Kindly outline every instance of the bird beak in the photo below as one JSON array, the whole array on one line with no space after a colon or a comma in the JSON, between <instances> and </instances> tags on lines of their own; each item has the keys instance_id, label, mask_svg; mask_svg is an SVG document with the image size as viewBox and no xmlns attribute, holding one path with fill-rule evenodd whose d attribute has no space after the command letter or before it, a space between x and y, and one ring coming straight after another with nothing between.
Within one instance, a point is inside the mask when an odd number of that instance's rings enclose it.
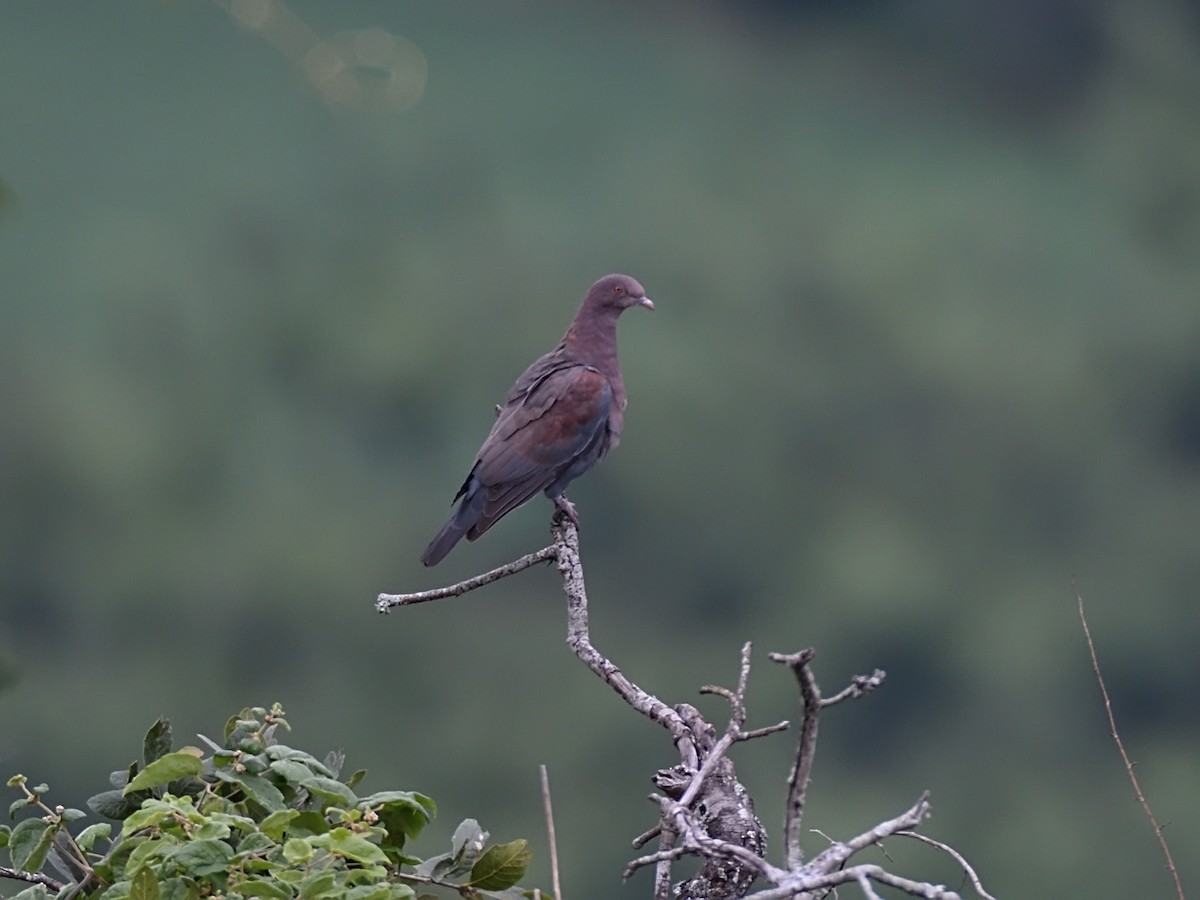
<instances>
[{"instance_id":1,"label":"bird beak","mask_svg":"<svg viewBox=\"0 0 1200 900\"><path fill-rule=\"evenodd\" d=\"M638 304L650 310L654 310L654 304L652 300L648 297L644 296L638 300Z\"/></svg>"}]
</instances>

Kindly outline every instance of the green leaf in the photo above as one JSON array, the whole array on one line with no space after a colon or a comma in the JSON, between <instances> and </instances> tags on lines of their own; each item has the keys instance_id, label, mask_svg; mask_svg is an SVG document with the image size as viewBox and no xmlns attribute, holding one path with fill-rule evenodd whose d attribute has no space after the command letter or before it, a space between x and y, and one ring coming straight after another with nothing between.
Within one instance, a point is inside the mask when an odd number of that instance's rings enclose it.
<instances>
[{"instance_id":1,"label":"green leaf","mask_svg":"<svg viewBox=\"0 0 1200 900\"><path fill-rule=\"evenodd\" d=\"M170 752L172 747L172 734L170 722L166 718L160 717L148 731L145 736L143 744L143 760L147 766Z\"/></svg>"},{"instance_id":2,"label":"green leaf","mask_svg":"<svg viewBox=\"0 0 1200 900\"><path fill-rule=\"evenodd\" d=\"M182 844L172 855L172 860L190 874L196 876L210 875L225 872L234 855L232 848L221 840L195 840Z\"/></svg>"},{"instance_id":3,"label":"green leaf","mask_svg":"<svg viewBox=\"0 0 1200 900\"><path fill-rule=\"evenodd\" d=\"M166 821L172 821L175 811L171 804L160 800L151 799L145 801L142 807L125 818L122 828L122 834L127 836L144 828L157 826Z\"/></svg>"},{"instance_id":4,"label":"green leaf","mask_svg":"<svg viewBox=\"0 0 1200 900\"><path fill-rule=\"evenodd\" d=\"M48 891L44 886L39 884L23 890L11 896L10 900L48 900L51 896Z\"/></svg>"},{"instance_id":5,"label":"green leaf","mask_svg":"<svg viewBox=\"0 0 1200 900\"><path fill-rule=\"evenodd\" d=\"M96 862L93 867L100 879L106 882L114 883L123 877L130 857L139 846L149 842L148 836L138 834L120 839L116 841L106 857Z\"/></svg>"},{"instance_id":6,"label":"green leaf","mask_svg":"<svg viewBox=\"0 0 1200 900\"><path fill-rule=\"evenodd\" d=\"M250 854L264 854L278 846L278 842L262 832L255 831L247 835L238 842L238 852L241 857Z\"/></svg>"},{"instance_id":7,"label":"green leaf","mask_svg":"<svg viewBox=\"0 0 1200 900\"><path fill-rule=\"evenodd\" d=\"M15 819L16 812L21 809L33 805L36 801L30 798L23 797L10 803L9 811L10 819Z\"/></svg>"},{"instance_id":8,"label":"green leaf","mask_svg":"<svg viewBox=\"0 0 1200 900\"><path fill-rule=\"evenodd\" d=\"M283 745L273 745L265 750L265 755L271 760L281 760L285 759L299 762L306 766L316 774L331 778L337 777L325 764L306 752Z\"/></svg>"},{"instance_id":9,"label":"green leaf","mask_svg":"<svg viewBox=\"0 0 1200 900\"><path fill-rule=\"evenodd\" d=\"M382 791L360 798L358 804L360 809L374 808L384 804L398 803L423 809L429 818L436 815L436 804L431 798L418 792L406 791Z\"/></svg>"},{"instance_id":10,"label":"green leaf","mask_svg":"<svg viewBox=\"0 0 1200 900\"><path fill-rule=\"evenodd\" d=\"M261 775L268 771L269 762L263 755L250 753L243 753L238 760L242 766L242 771L255 775Z\"/></svg>"},{"instance_id":11,"label":"green leaf","mask_svg":"<svg viewBox=\"0 0 1200 900\"><path fill-rule=\"evenodd\" d=\"M314 855L315 851L308 841L297 838L290 838L283 846L283 854L286 861L291 865L295 866L308 861Z\"/></svg>"},{"instance_id":12,"label":"green leaf","mask_svg":"<svg viewBox=\"0 0 1200 900\"><path fill-rule=\"evenodd\" d=\"M213 774L220 780L241 787L249 797L269 811L274 812L284 809L286 805L282 794L276 786L262 776L245 773L240 773L227 769L216 769Z\"/></svg>"},{"instance_id":13,"label":"green leaf","mask_svg":"<svg viewBox=\"0 0 1200 900\"><path fill-rule=\"evenodd\" d=\"M9 851L11 862L16 869L31 872L37 871L41 868L50 847L55 829L37 817L21 820L13 829L9 837Z\"/></svg>"},{"instance_id":14,"label":"green leaf","mask_svg":"<svg viewBox=\"0 0 1200 900\"><path fill-rule=\"evenodd\" d=\"M411 900L417 896L412 888L406 885L385 883L379 884L366 884L353 888L344 895L344 900Z\"/></svg>"},{"instance_id":15,"label":"green leaf","mask_svg":"<svg viewBox=\"0 0 1200 900\"><path fill-rule=\"evenodd\" d=\"M274 879L281 883L293 886L299 885L306 878L306 873L302 870L298 868L289 867L287 868L277 868L273 870L271 874Z\"/></svg>"},{"instance_id":16,"label":"green leaf","mask_svg":"<svg viewBox=\"0 0 1200 900\"><path fill-rule=\"evenodd\" d=\"M0 825L0 848L8 847L9 839L12 830L8 825Z\"/></svg>"},{"instance_id":17,"label":"green leaf","mask_svg":"<svg viewBox=\"0 0 1200 900\"><path fill-rule=\"evenodd\" d=\"M232 831L230 827L227 823L209 820L200 825L194 832L192 836L196 839L201 840L225 840L231 835Z\"/></svg>"},{"instance_id":18,"label":"green leaf","mask_svg":"<svg viewBox=\"0 0 1200 900\"><path fill-rule=\"evenodd\" d=\"M363 780L367 773L367 769L358 769L347 778L345 782L348 787L353 788Z\"/></svg>"},{"instance_id":19,"label":"green leaf","mask_svg":"<svg viewBox=\"0 0 1200 900\"><path fill-rule=\"evenodd\" d=\"M262 832L277 841L282 839L283 834L287 831L290 824L300 813L290 808L273 812L261 821L259 827Z\"/></svg>"},{"instance_id":20,"label":"green leaf","mask_svg":"<svg viewBox=\"0 0 1200 900\"><path fill-rule=\"evenodd\" d=\"M524 875L533 852L527 848L527 840L519 839L508 843L489 847L472 867L470 885L481 890L503 890L517 884Z\"/></svg>"},{"instance_id":21,"label":"green leaf","mask_svg":"<svg viewBox=\"0 0 1200 900\"><path fill-rule=\"evenodd\" d=\"M125 875L136 873L138 869L152 864L161 866L162 860L168 858L176 847L180 846L179 839L173 835L163 832L153 839L145 837L134 845L125 863Z\"/></svg>"},{"instance_id":22,"label":"green leaf","mask_svg":"<svg viewBox=\"0 0 1200 900\"><path fill-rule=\"evenodd\" d=\"M260 879L255 878L240 881L230 887L230 894L248 897L269 898L269 900L284 900L292 897L291 889L280 884L274 880Z\"/></svg>"},{"instance_id":23,"label":"green leaf","mask_svg":"<svg viewBox=\"0 0 1200 900\"><path fill-rule=\"evenodd\" d=\"M138 870L131 880L129 894L129 900L160 900L160 894L158 880L154 873L147 865Z\"/></svg>"},{"instance_id":24,"label":"green leaf","mask_svg":"<svg viewBox=\"0 0 1200 900\"><path fill-rule=\"evenodd\" d=\"M379 846L345 828L334 828L325 836L319 836L312 839L313 846L323 846L330 851L363 864L386 863L387 857Z\"/></svg>"},{"instance_id":25,"label":"green leaf","mask_svg":"<svg viewBox=\"0 0 1200 900\"><path fill-rule=\"evenodd\" d=\"M299 785L313 795L323 800L325 806L353 807L357 804L358 799L352 790L340 781L329 778L314 776L300 782Z\"/></svg>"},{"instance_id":26,"label":"green leaf","mask_svg":"<svg viewBox=\"0 0 1200 900\"><path fill-rule=\"evenodd\" d=\"M62 814L62 819L64 822L71 823L78 821L86 817L87 814L81 810L74 808L65 808Z\"/></svg>"},{"instance_id":27,"label":"green leaf","mask_svg":"<svg viewBox=\"0 0 1200 900\"><path fill-rule=\"evenodd\" d=\"M314 776L314 772L307 766L294 760L286 759L279 759L271 761L268 768L288 781L296 784Z\"/></svg>"},{"instance_id":28,"label":"green leaf","mask_svg":"<svg viewBox=\"0 0 1200 900\"><path fill-rule=\"evenodd\" d=\"M199 900L200 891L196 882L190 879L176 876L160 881L159 886L161 893L161 900Z\"/></svg>"},{"instance_id":29,"label":"green leaf","mask_svg":"<svg viewBox=\"0 0 1200 900\"><path fill-rule=\"evenodd\" d=\"M293 820L287 831L290 836L297 837L307 837L326 833L331 829L328 821L319 813L312 811L301 811Z\"/></svg>"},{"instance_id":30,"label":"green leaf","mask_svg":"<svg viewBox=\"0 0 1200 900\"><path fill-rule=\"evenodd\" d=\"M247 791L254 800L269 811L274 812L285 808L285 800L278 788L267 779L259 775L254 775L247 773L239 776L238 781Z\"/></svg>"},{"instance_id":31,"label":"green leaf","mask_svg":"<svg viewBox=\"0 0 1200 900\"><path fill-rule=\"evenodd\" d=\"M211 821L219 823L246 834L255 833L258 829L258 824L254 818L215 810L209 816Z\"/></svg>"},{"instance_id":32,"label":"green leaf","mask_svg":"<svg viewBox=\"0 0 1200 900\"><path fill-rule=\"evenodd\" d=\"M345 883L352 886L357 885L374 885L384 880L389 874L388 868L384 865L363 865L346 869Z\"/></svg>"},{"instance_id":33,"label":"green leaf","mask_svg":"<svg viewBox=\"0 0 1200 900\"><path fill-rule=\"evenodd\" d=\"M313 875L301 883L299 894L305 900L320 897L333 889L336 883L336 878L333 873L323 872Z\"/></svg>"},{"instance_id":34,"label":"green leaf","mask_svg":"<svg viewBox=\"0 0 1200 900\"><path fill-rule=\"evenodd\" d=\"M138 809L138 805L125 796L121 790L113 790L96 794L87 801L88 807L97 814L115 820L123 820Z\"/></svg>"},{"instance_id":35,"label":"green leaf","mask_svg":"<svg viewBox=\"0 0 1200 900\"><path fill-rule=\"evenodd\" d=\"M389 791L376 793L360 800L358 805L360 809L374 809L379 816L380 822L389 834L384 844L390 848L399 849L403 847L406 840L415 839L429 822L436 809L434 802L424 795L402 791Z\"/></svg>"},{"instance_id":36,"label":"green leaf","mask_svg":"<svg viewBox=\"0 0 1200 900\"><path fill-rule=\"evenodd\" d=\"M76 838L76 842L83 851L90 851L98 839L110 837L112 827L110 823L96 823L85 828Z\"/></svg>"},{"instance_id":37,"label":"green leaf","mask_svg":"<svg viewBox=\"0 0 1200 900\"><path fill-rule=\"evenodd\" d=\"M194 747L167 754L150 763L127 784L121 793L127 795L133 791L165 785L180 778L198 775L202 768L201 758L197 755L198 751Z\"/></svg>"}]
</instances>

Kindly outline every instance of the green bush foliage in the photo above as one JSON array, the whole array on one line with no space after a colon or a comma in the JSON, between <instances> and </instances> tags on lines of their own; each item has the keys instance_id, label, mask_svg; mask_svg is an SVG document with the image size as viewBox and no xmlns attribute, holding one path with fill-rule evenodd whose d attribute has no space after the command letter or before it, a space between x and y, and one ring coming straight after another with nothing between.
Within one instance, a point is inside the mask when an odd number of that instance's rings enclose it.
<instances>
[{"instance_id":1,"label":"green bush foliage","mask_svg":"<svg viewBox=\"0 0 1200 900\"><path fill-rule=\"evenodd\" d=\"M279 704L244 709L225 723L221 744L200 735L208 750L190 745L174 750L170 722L159 718L144 736L141 761L110 775L111 788L88 799L92 813L117 822L86 823L88 813L47 803L48 785L30 786L25 775L14 775L7 784L21 794L10 806L10 818L32 811L14 826L0 825L0 853L7 852L9 865L0 874L35 881L10 900L84 896L109 900L173 900L204 897L230 897L383 900L433 898L438 888L469 898L516 900L534 894L517 886L532 855L523 839L496 845L472 818L457 827L448 852L422 859L406 849L436 814L434 800L415 791L389 790L361 796L354 791L366 773L361 769L342 779L343 754L334 751L322 759L277 741L277 733L290 727Z\"/></svg>"}]
</instances>

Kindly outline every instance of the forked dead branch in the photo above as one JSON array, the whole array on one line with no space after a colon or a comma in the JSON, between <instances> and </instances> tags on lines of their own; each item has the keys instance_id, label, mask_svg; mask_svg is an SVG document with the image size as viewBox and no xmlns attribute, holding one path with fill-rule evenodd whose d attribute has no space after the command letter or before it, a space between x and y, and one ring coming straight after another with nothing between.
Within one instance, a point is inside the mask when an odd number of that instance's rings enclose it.
<instances>
[{"instance_id":1,"label":"forked dead branch","mask_svg":"<svg viewBox=\"0 0 1200 900\"><path fill-rule=\"evenodd\" d=\"M847 688L824 698L811 669L813 650L771 655L771 659L790 668L798 682L802 706L800 732L794 764L787 780L783 865L774 865L766 859L766 832L755 814L753 800L738 779L729 752L735 744L788 729L788 721L747 730L746 692L751 666L751 644L743 645L736 688L705 686L700 692L722 696L730 705L728 721L718 730L691 704L670 706L637 685L591 644L588 622L588 602L575 524L556 514L553 544L489 572L441 589L408 594L379 594L375 607L382 614L400 606L460 595L544 561L555 560L562 579L568 610L567 643L578 658L632 708L667 730L679 755L679 763L658 771L652 779L659 792L649 795L659 811L659 823L633 842L637 849L657 837L659 849L630 861L625 877L643 867L655 866L654 900L714 900L788 898L815 900L841 885L856 885L868 900L879 900L875 886L884 885L917 897L951 900L960 896L947 886L901 877L874 863L854 862L854 856L890 837L912 837L948 854L963 870L963 883L985 900L993 900L963 857L947 845L914 833L929 813L928 796L922 795L910 808L847 840L834 842L806 862L800 840L807 791L815 755L819 717L825 708L866 695L884 683L884 671L853 678ZM700 859L699 869L687 880L675 881L672 870L679 861L688 856Z\"/></svg>"}]
</instances>

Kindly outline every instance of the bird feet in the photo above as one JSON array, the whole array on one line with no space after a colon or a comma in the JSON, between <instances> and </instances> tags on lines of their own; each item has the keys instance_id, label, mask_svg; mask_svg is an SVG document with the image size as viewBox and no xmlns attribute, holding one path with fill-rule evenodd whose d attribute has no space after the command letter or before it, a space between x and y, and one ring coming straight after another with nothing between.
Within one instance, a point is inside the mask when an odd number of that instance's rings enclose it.
<instances>
[{"instance_id":1,"label":"bird feet","mask_svg":"<svg viewBox=\"0 0 1200 900\"><path fill-rule=\"evenodd\" d=\"M574 504L561 494L552 498L556 508L553 518L554 524L560 524L564 518L568 520L579 530L579 518Z\"/></svg>"}]
</instances>

